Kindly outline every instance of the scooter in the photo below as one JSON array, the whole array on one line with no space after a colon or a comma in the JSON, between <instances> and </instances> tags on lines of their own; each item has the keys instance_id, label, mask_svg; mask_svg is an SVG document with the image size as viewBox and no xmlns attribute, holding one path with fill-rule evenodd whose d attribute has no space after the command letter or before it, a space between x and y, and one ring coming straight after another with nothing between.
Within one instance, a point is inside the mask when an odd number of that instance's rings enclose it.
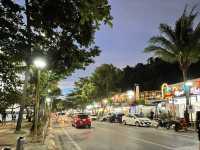
<instances>
[{"instance_id":1,"label":"scooter","mask_svg":"<svg viewBox=\"0 0 200 150\"><path fill-rule=\"evenodd\" d=\"M165 119L163 120L164 119L159 119L158 122L157 129L159 127L163 128L170 129L173 124L173 122Z\"/></svg>"}]
</instances>

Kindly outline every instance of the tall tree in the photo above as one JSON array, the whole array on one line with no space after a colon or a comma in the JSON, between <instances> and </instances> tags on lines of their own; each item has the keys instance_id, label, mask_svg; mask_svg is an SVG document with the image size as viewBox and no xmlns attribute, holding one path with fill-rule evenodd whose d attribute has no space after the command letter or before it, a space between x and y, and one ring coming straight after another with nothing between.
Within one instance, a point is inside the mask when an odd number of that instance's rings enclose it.
<instances>
[{"instance_id":1,"label":"tall tree","mask_svg":"<svg viewBox=\"0 0 200 150\"><path fill-rule=\"evenodd\" d=\"M194 11L194 7L188 14L187 11L187 7L186 7L181 17L177 20L174 28L173 28L166 24L160 24L160 29L161 35L159 36L152 37L150 40L150 44L145 50L145 52L154 52L155 55L168 62L178 62L183 75L183 80L186 81L187 79L187 72L191 64L196 62L199 60L200 52L200 22L195 28L194 23L194 21L199 13L195 12Z\"/></svg>"},{"instance_id":2,"label":"tall tree","mask_svg":"<svg viewBox=\"0 0 200 150\"><path fill-rule=\"evenodd\" d=\"M110 6L107 0L96 1L84 0L79 1L75 0L48 0L44 1L38 0L24 0L24 5L15 3L11 0L3 0L0 2L1 10L0 17L1 19L0 30L7 32L5 33L0 40L4 42L0 47L8 45L6 48L1 49L2 52L12 56L20 61L24 61L28 67L25 72L24 93L24 102L27 96L28 79L30 67L34 58L38 56L44 56L48 62L48 69L53 71L56 75L57 79L61 79L70 74L76 69L81 69L93 62L93 57L99 55L100 51L98 47L94 43L94 35L96 31L102 23L111 24ZM16 130L20 130L24 105L22 103L19 118L17 124ZM9 32L7 28L11 28L12 32ZM12 24L12 19L15 22Z\"/></svg>"},{"instance_id":3,"label":"tall tree","mask_svg":"<svg viewBox=\"0 0 200 150\"><path fill-rule=\"evenodd\" d=\"M187 80L187 72L192 63L196 63L199 59L200 53L200 24L199 22L195 28L194 23L194 22L197 17L198 13L199 12L195 12L195 7L189 12L187 12L187 7L186 7L181 17L177 20L174 28L173 28L166 24L160 24L160 30L161 34L160 36L156 36L151 38L150 41L151 44L145 49L145 52L154 52L155 55L168 62L178 62L183 75L183 81L186 82ZM189 103L189 98L187 93L186 95L186 104L188 107ZM188 117L188 114L187 110L186 108L186 113Z\"/></svg>"},{"instance_id":4,"label":"tall tree","mask_svg":"<svg viewBox=\"0 0 200 150\"><path fill-rule=\"evenodd\" d=\"M114 92L120 91L121 87L120 88L120 84L122 77L122 71L116 67L111 64L104 64L96 68L95 72L91 75L91 78L92 82L96 88L96 97L100 99L107 97L109 97Z\"/></svg>"}]
</instances>

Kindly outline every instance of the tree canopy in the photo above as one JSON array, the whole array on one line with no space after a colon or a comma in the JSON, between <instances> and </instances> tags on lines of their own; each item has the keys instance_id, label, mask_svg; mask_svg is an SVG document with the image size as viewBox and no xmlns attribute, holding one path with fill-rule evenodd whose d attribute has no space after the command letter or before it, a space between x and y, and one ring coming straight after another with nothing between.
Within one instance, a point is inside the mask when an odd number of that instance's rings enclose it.
<instances>
[{"instance_id":1,"label":"tree canopy","mask_svg":"<svg viewBox=\"0 0 200 150\"><path fill-rule=\"evenodd\" d=\"M152 37L150 40L150 44L145 50L145 52L154 52L155 56L159 57L164 60L168 62L178 62L180 68L183 74L183 80L186 81L187 79L187 72L191 64L196 62L199 60L200 56L200 23L198 23L196 27L194 24L195 19L197 18L198 12L195 11L195 7L190 11L188 13L187 5L183 13L180 18L176 21L174 28L166 24L160 24L160 31L161 35Z\"/></svg>"}]
</instances>

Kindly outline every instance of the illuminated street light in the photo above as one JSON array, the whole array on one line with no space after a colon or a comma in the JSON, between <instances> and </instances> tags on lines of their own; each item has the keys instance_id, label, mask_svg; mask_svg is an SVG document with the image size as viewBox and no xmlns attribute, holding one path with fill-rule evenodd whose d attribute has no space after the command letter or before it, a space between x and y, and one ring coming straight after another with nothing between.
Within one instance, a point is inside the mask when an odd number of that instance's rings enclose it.
<instances>
[{"instance_id":1,"label":"illuminated street light","mask_svg":"<svg viewBox=\"0 0 200 150\"><path fill-rule=\"evenodd\" d=\"M47 103L49 104L51 102L51 98L47 97L46 100Z\"/></svg>"},{"instance_id":2,"label":"illuminated street light","mask_svg":"<svg viewBox=\"0 0 200 150\"><path fill-rule=\"evenodd\" d=\"M127 95L129 99L132 99L134 96L134 91L130 90L128 92L127 90Z\"/></svg>"},{"instance_id":3,"label":"illuminated street light","mask_svg":"<svg viewBox=\"0 0 200 150\"><path fill-rule=\"evenodd\" d=\"M190 87L194 84L190 81L188 81L185 83L185 85Z\"/></svg>"},{"instance_id":4,"label":"illuminated street light","mask_svg":"<svg viewBox=\"0 0 200 150\"><path fill-rule=\"evenodd\" d=\"M41 58L38 58L34 60L34 65L39 69L43 69L46 65L46 64L45 60Z\"/></svg>"},{"instance_id":5,"label":"illuminated street light","mask_svg":"<svg viewBox=\"0 0 200 150\"><path fill-rule=\"evenodd\" d=\"M106 99L102 101L106 104L108 103L108 100Z\"/></svg>"}]
</instances>

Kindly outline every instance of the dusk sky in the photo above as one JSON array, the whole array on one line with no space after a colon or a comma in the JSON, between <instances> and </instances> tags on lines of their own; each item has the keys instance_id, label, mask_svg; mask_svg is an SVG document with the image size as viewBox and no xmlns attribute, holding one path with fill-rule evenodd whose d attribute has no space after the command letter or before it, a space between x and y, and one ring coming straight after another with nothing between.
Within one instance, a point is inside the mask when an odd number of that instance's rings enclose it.
<instances>
[{"instance_id":1,"label":"dusk sky","mask_svg":"<svg viewBox=\"0 0 200 150\"><path fill-rule=\"evenodd\" d=\"M112 9L111 13L114 18L113 23L113 28L109 28L108 26L102 26L101 30L96 33L96 43L102 50L101 55L95 59L95 63L89 66L86 70L82 71L77 71L65 80L63 80L60 84L61 89L66 89L63 91L67 92L73 88L73 83L81 77L87 76L91 74L95 69L98 66L105 63L111 63L118 67L122 68L128 65L133 66L140 62L145 62L151 55L143 52L144 48L147 46L149 38L160 33L158 29L160 23L166 23L173 26L176 20L182 13L186 4L192 7L193 5L198 4L198 10L200 10L200 0L110 0L110 2ZM198 22L200 19L198 17Z\"/></svg>"},{"instance_id":2,"label":"dusk sky","mask_svg":"<svg viewBox=\"0 0 200 150\"><path fill-rule=\"evenodd\" d=\"M96 34L96 44L100 47L102 51L100 56L95 58L95 63L89 66L83 71L77 71L65 80L60 82L60 88L65 89L65 93L66 92L73 88L74 81L78 80L81 77L87 76L91 74L95 69L98 66L105 63L111 63L116 66L122 68L128 65L133 66L140 62L145 62L151 55L143 52L144 48L147 46L149 38L160 33L158 29L160 23L166 23L173 26L177 19L182 13L186 4L187 4L191 7L196 4L198 5L198 11L200 11L200 0L109 0L112 8L111 13L114 18L113 21L113 28L106 26L102 26L100 30ZM16 0L21 3L25 0ZM200 16L197 20L200 21Z\"/></svg>"}]
</instances>

